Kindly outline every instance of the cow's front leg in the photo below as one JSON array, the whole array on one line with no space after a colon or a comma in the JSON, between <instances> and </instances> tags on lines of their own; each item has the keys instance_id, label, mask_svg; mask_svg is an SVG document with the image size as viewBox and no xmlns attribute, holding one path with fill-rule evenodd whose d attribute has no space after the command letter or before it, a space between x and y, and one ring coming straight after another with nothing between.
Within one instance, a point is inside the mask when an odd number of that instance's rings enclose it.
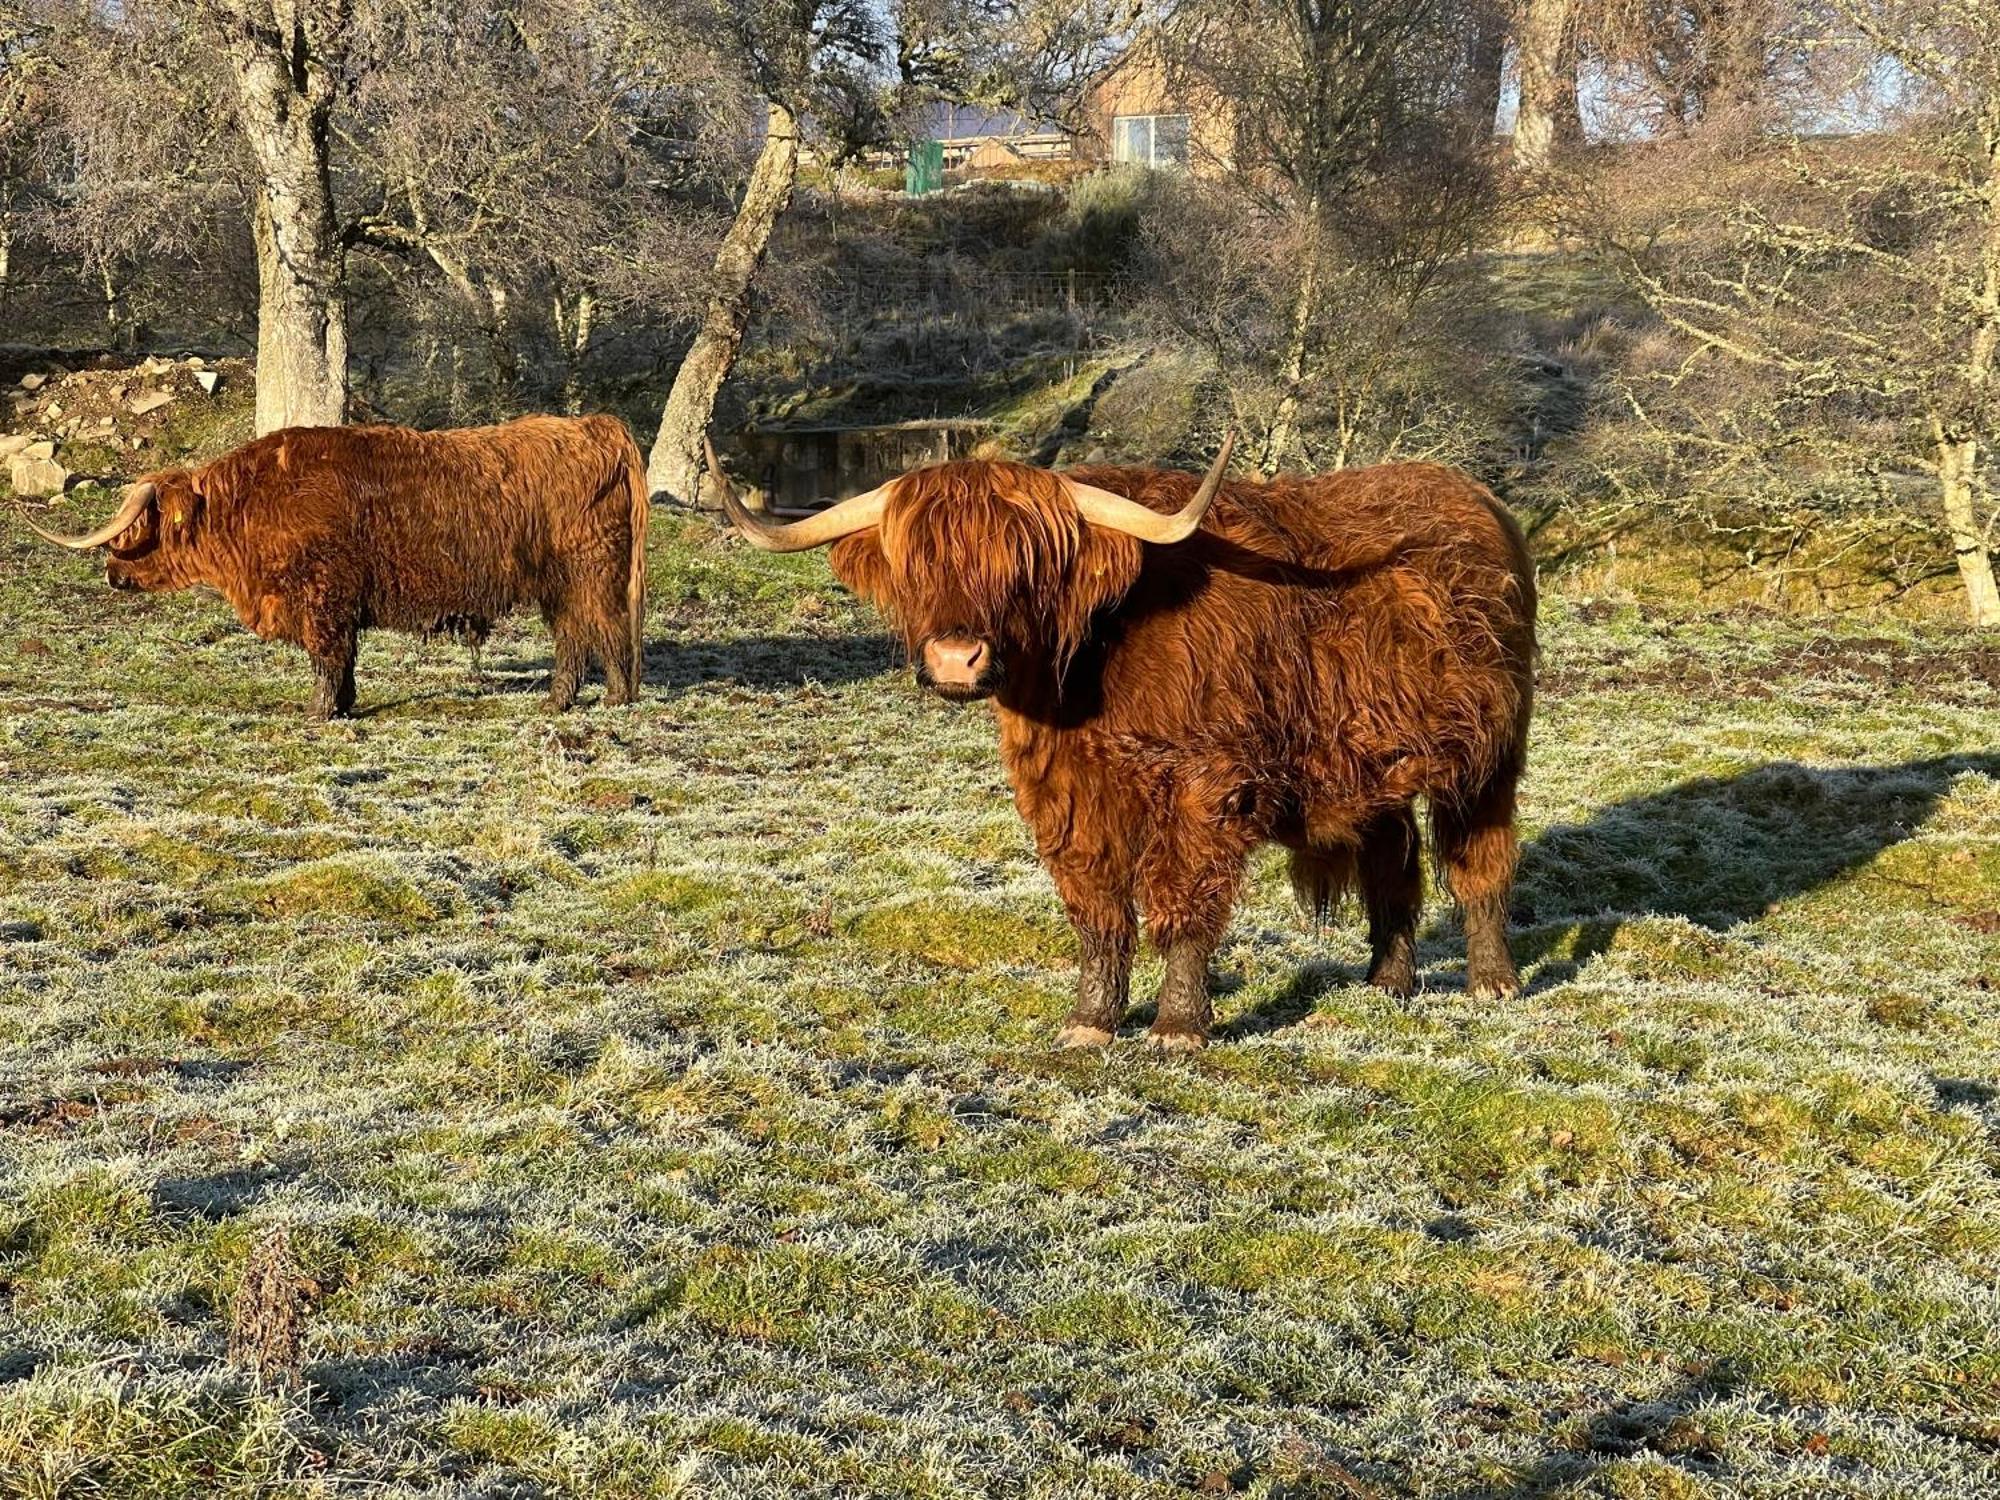
<instances>
[{"instance_id":1,"label":"cow's front leg","mask_svg":"<svg viewBox=\"0 0 2000 1500\"><path fill-rule=\"evenodd\" d=\"M1128 916L1123 929L1107 930L1078 925L1079 971L1075 1005L1056 1037L1056 1046L1063 1048L1100 1048L1111 1045L1129 1002L1130 968L1137 925Z\"/></svg>"},{"instance_id":2,"label":"cow's front leg","mask_svg":"<svg viewBox=\"0 0 2000 1500\"><path fill-rule=\"evenodd\" d=\"M573 620L560 616L555 623L555 661L546 702L547 708L558 713L567 712L574 704L587 672L589 648L589 639Z\"/></svg>"},{"instance_id":3,"label":"cow's front leg","mask_svg":"<svg viewBox=\"0 0 2000 1500\"><path fill-rule=\"evenodd\" d=\"M1079 965L1075 1005L1056 1037L1057 1046L1067 1048L1102 1048L1112 1043L1128 1004L1131 965L1137 928L1133 904L1133 860L1123 844L1108 831L1080 829L1064 819L1059 837L1040 840L1044 859L1078 937Z\"/></svg>"},{"instance_id":4,"label":"cow's front leg","mask_svg":"<svg viewBox=\"0 0 2000 1500\"><path fill-rule=\"evenodd\" d=\"M1148 932L1165 959L1165 973L1147 1045L1166 1052L1192 1052L1205 1046L1214 1018L1209 986L1209 962L1226 929L1252 838L1225 823L1182 820L1159 831L1139 874Z\"/></svg>"},{"instance_id":5,"label":"cow's front leg","mask_svg":"<svg viewBox=\"0 0 2000 1500\"><path fill-rule=\"evenodd\" d=\"M1202 935L1185 935L1162 944L1166 969L1157 1002L1155 1019L1146 1036L1147 1047L1166 1052L1191 1052L1205 1047L1213 1022L1213 1003L1209 987L1209 964L1219 938Z\"/></svg>"}]
</instances>

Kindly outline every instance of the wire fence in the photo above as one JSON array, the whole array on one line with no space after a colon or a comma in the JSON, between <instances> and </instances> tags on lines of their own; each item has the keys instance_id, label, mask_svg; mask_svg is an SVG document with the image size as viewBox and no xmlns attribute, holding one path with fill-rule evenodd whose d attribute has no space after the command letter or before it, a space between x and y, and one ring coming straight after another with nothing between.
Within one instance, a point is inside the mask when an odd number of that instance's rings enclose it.
<instances>
[{"instance_id":1,"label":"wire fence","mask_svg":"<svg viewBox=\"0 0 2000 1500\"><path fill-rule=\"evenodd\" d=\"M976 320L1002 316L1061 312L1091 317L1122 307L1131 290L1126 277L1086 272L992 271L945 261L918 269L883 272L849 271L838 278L827 294L828 309L845 318L890 314L967 317Z\"/></svg>"}]
</instances>

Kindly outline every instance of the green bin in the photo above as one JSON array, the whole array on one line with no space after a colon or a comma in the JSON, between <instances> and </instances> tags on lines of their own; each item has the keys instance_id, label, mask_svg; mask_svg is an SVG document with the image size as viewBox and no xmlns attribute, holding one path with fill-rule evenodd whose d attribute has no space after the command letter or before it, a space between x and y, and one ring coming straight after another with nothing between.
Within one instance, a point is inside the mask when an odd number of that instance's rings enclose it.
<instances>
[{"instance_id":1,"label":"green bin","mask_svg":"<svg viewBox=\"0 0 2000 1500\"><path fill-rule=\"evenodd\" d=\"M909 149L906 170L906 195L919 196L940 190L943 185L943 141L933 139L915 143Z\"/></svg>"}]
</instances>

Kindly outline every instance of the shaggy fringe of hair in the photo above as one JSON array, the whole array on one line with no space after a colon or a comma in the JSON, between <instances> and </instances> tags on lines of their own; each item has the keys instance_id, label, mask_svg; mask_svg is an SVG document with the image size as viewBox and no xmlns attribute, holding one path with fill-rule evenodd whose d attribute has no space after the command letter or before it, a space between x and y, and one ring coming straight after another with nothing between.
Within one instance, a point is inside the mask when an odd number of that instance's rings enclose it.
<instances>
[{"instance_id":1,"label":"shaggy fringe of hair","mask_svg":"<svg viewBox=\"0 0 2000 1500\"><path fill-rule=\"evenodd\" d=\"M879 604L913 651L929 636L958 631L1037 645L1051 652L1060 676L1088 637L1093 617L1122 597L1139 575L1142 544L1127 536L1086 526L1060 479L1046 470L1013 463L980 461L940 465L908 474L895 486L880 528L838 544L832 565Z\"/></svg>"}]
</instances>

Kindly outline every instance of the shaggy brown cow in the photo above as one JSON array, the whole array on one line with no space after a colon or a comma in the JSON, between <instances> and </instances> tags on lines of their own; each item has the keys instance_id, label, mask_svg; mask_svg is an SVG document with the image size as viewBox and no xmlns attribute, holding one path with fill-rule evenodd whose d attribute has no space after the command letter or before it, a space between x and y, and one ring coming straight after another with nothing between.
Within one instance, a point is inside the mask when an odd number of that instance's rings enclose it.
<instances>
[{"instance_id":1,"label":"shaggy brown cow","mask_svg":"<svg viewBox=\"0 0 2000 1500\"><path fill-rule=\"evenodd\" d=\"M524 605L537 605L554 632L556 661L547 701L559 711L572 705L593 653L603 667L610 704L633 701L641 678L648 500L643 458L621 421L600 415L581 419L530 417L495 427L429 432L390 426L288 429L264 436L200 468L153 473L128 488L118 514L85 536L64 537L33 527L42 537L75 550L108 546L107 579L113 588L151 592L206 585L220 592L257 635L299 645L313 658L318 680L311 711L317 719L353 711L357 633L371 627L482 640L491 622Z\"/></svg>"},{"instance_id":2,"label":"shaggy brown cow","mask_svg":"<svg viewBox=\"0 0 2000 1500\"><path fill-rule=\"evenodd\" d=\"M1060 474L1003 462L960 462L919 470L789 527L754 516L726 496L731 520L758 546L783 551L831 543L834 573L880 606L905 636L919 680L953 701L995 697L1003 758L1017 801L1080 937L1079 998L1058 1039L1063 1045L1107 1045L1126 1010L1136 900L1167 965L1149 1041L1170 1051L1202 1046L1212 1022L1206 965L1223 933L1250 849L1269 840L1290 848L1294 888L1318 917L1357 884L1369 919L1373 983L1400 996L1413 990L1422 880L1414 799L1427 799L1435 854L1463 911L1471 992L1500 997L1518 988L1505 928L1516 846L1513 817L1531 706L1535 602L1534 575L1520 531L1487 489L1449 469L1409 463L1311 478L1222 482L1228 445L1207 479L1150 469L1084 468Z\"/></svg>"}]
</instances>

